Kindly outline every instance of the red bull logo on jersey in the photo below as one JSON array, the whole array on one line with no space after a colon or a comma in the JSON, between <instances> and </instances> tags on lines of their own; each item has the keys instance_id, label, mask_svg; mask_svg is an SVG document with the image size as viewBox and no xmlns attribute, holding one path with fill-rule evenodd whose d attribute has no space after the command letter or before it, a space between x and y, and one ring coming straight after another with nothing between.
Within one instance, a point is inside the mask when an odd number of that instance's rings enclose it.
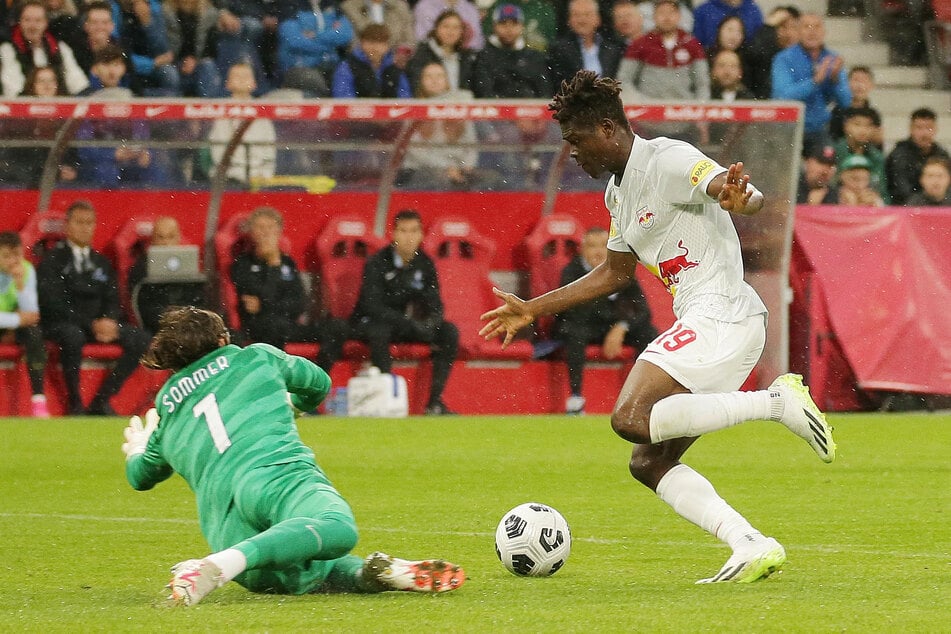
<instances>
[{"instance_id":1,"label":"red bull logo on jersey","mask_svg":"<svg viewBox=\"0 0 951 634\"><path fill-rule=\"evenodd\" d=\"M645 207L638 211L637 216L637 220L638 224L642 229L647 230L653 226L656 215Z\"/></svg>"},{"instance_id":2,"label":"red bull logo on jersey","mask_svg":"<svg viewBox=\"0 0 951 634\"><path fill-rule=\"evenodd\" d=\"M679 274L684 271L699 266L699 261L693 261L688 259L689 251L684 245L683 240L680 240L677 245L683 252L671 259L660 261L658 264L658 276L668 289L680 282Z\"/></svg>"}]
</instances>

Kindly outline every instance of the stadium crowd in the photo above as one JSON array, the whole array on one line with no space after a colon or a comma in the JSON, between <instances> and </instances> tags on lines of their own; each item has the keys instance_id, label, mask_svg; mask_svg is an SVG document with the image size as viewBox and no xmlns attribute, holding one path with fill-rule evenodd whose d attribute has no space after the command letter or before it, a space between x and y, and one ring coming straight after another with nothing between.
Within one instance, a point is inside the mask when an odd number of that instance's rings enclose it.
<instances>
[{"instance_id":1,"label":"stadium crowd","mask_svg":"<svg viewBox=\"0 0 951 634\"><path fill-rule=\"evenodd\" d=\"M937 117L925 109L916 111L911 128L929 123L932 131L914 130L893 159L884 154L881 114L871 105L875 84L872 70L865 66L846 67L841 56L826 46L824 16L802 12L794 5L777 5L765 15L754 0L642 0L324 0L27 0L0 5L0 85L4 97L90 96L99 99L185 97L247 99L289 90L304 98L544 99L582 67L623 81L624 97L692 101L777 98L805 103L804 157L819 155L827 145L835 147L837 186L846 162L858 153L870 162L871 186L886 204L901 204L923 189L918 180L926 159L948 155L934 140ZM212 176L233 125L221 120L211 129L196 124L193 135L213 142L212 151L192 152L186 160L172 152L136 146L69 148L56 175L60 183L99 187L188 185ZM537 159L468 151L441 185L459 189L513 189L513 180L499 177L518 171L524 161L537 172ZM273 126L263 120L256 123L228 168L229 187L247 188L251 179L274 177ZM414 145L490 142L532 144L545 138L544 126L522 121L414 138ZM0 151L0 162L13 185L34 185L45 158L42 148L10 147ZM139 122L122 125L87 123L75 134L78 141L162 139L166 132ZM665 133L702 143L715 141L720 129L692 126ZM423 69L433 61L444 67L447 86L434 89L423 82ZM427 183L406 171L401 186L428 188ZM51 130L11 130L14 136L50 137Z\"/></svg>"}]
</instances>

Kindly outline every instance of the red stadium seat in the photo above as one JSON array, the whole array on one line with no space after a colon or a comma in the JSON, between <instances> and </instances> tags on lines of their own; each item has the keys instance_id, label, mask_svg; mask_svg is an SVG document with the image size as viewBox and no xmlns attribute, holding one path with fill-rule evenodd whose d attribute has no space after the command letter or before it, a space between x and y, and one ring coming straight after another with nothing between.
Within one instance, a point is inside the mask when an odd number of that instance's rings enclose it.
<instances>
[{"instance_id":1,"label":"red stadium seat","mask_svg":"<svg viewBox=\"0 0 951 634\"><path fill-rule=\"evenodd\" d=\"M332 218L314 240L314 244L321 284L321 291L324 307L332 316L347 320L353 311L359 294L363 271L367 258L387 244L384 239L373 234L370 221L360 216L345 215Z\"/></svg>"},{"instance_id":2,"label":"red stadium seat","mask_svg":"<svg viewBox=\"0 0 951 634\"><path fill-rule=\"evenodd\" d=\"M149 246L154 226L155 214L145 214L130 218L120 227L111 244L113 262L116 269L120 303L128 319L137 324L131 305L130 294L128 288L128 278L131 268Z\"/></svg>"},{"instance_id":3,"label":"red stadium seat","mask_svg":"<svg viewBox=\"0 0 951 634\"><path fill-rule=\"evenodd\" d=\"M460 333L460 353L464 358L495 359L531 359L533 350L531 344L525 341L516 341L503 350L497 340L486 342L478 333L482 326L481 315L500 304L492 292L493 283L489 277L490 267L495 250L494 242L476 231L469 221L460 217L444 217L429 227L423 248L434 261L438 271L441 295L444 304L445 318L457 326Z\"/></svg>"},{"instance_id":4,"label":"red stadium seat","mask_svg":"<svg viewBox=\"0 0 951 634\"><path fill-rule=\"evenodd\" d=\"M583 236L584 229L575 217L565 214L554 214L542 217L527 237L525 243L528 259L530 282L530 292L533 297L542 294L559 286L562 269L578 254Z\"/></svg>"},{"instance_id":5,"label":"red stadium seat","mask_svg":"<svg viewBox=\"0 0 951 634\"><path fill-rule=\"evenodd\" d=\"M26 256L34 265L38 264L46 250L50 248L60 240L64 238L65 224L65 216L64 212L47 211L30 215L26 224L20 232L20 236L24 246Z\"/></svg>"}]
</instances>

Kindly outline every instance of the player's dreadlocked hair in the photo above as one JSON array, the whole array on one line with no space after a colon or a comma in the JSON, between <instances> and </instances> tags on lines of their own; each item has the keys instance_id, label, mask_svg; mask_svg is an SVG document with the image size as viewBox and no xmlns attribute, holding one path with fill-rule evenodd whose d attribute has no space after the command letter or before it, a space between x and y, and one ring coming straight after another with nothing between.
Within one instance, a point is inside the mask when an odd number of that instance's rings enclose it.
<instances>
[{"instance_id":1,"label":"player's dreadlocked hair","mask_svg":"<svg viewBox=\"0 0 951 634\"><path fill-rule=\"evenodd\" d=\"M553 112L553 118L561 124L568 124L579 127L593 127L606 118L612 120L625 127L629 126L620 98L620 81L606 77L599 77L596 72L588 70L579 70L572 79L563 81L560 90L553 98L547 108Z\"/></svg>"},{"instance_id":2,"label":"player's dreadlocked hair","mask_svg":"<svg viewBox=\"0 0 951 634\"><path fill-rule=\"evenodd\" d=\"M153 369L178 371L183 368L220 347L222 338L226 343L230 341L230 336L222 318L216 313L191 306L184 307L172 306L164 311L159 320L159 328L152 341L149 349L139 362L144 366Z\"/></svg>"}]
</instances>

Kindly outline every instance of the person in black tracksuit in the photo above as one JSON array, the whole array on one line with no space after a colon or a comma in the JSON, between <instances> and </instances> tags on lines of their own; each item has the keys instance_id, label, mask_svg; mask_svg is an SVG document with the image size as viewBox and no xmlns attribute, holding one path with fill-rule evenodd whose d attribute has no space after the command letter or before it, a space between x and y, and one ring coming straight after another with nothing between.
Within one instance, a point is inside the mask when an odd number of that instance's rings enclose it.
<instances>
[{"instance_id":1,"label":"person in black tracksuit","mask_svg":"<svg viewBox=\"0 0 951 634\"><path fill-rule=\"evenodd\" d=\"M282 349L289 342L319 342L319 351L315 362L328 373L342 354L343 345L349 335L349 329L345 321L328 316L308 324L301 324L300 320L306 309L305 293L300 273L294 260L279 249L284 217L273 207L259 207L249 216L249 233L252 245L251 251L237 256L230 269L231 280L238 296L238 311L244 336L254 342L263 342Z\"/></svg>"},{"instance_id":2,"label":"person in black tracksuit","mask_svg":"<svg viewBox=\"0 0 951 634\"><path fill-rule=\"evenodd\" d=\"M354 337L366 342L370 348L371 362L383 372L389 372L393 363L388 346L393 342L416 342L429 344L432 348L432 381L426 413L436 415L453 414L442 401L442 394L453 363L457 355L459 334L456 326L444 320L436 268L433 260L420 249L423 237L421 216L414 210L402 210L394 217L393 243L369 258L365 266L360 294L351 319Z\"/></svg>"},{"instance_id":3,"label":"person in black tracksuit","mask_svg":"<svg viewBox=\"0 0 951 634\"><path fill-rule=\"evenodd\" d=\"M138 361L148 347L149 335L145 331L122 321L116 276L109 261L90 247L96 220L95 211L91 203L81 200L73 203L66 212L65 240L59 242L45 254L37 268L41 328L45 338L54 341L59 347L67 394L67 410L68 414L115 415L109 400L138 366ZM80 368L83 345L93 342L117 343L123 351L114 368L101 385L88 408L84 410L80 390Z\"/></svg>"},{"instance_id":4,"label":"person in black tracksuit","mask_svg":"<svg viewBox=\"0 0 951 634\"><path fill-rule=\"evenodd\" d=\"M621 345L629 345L641 352L658 334L652 323L650 310L643 293L636 281L632 281L630 285L615 294L604 296L556 315L554 331L554 338L563 342L568 367L570 395L566 403L566 414L583 414L584 402L582 395L583 372L586 359L586 346L590 344L601 344L604 355L609 359L620 353ZM583 276L605 259L607 252L608 231L600 227L594 227L586 232L581 245L581 253L568 263L562 271L560 283L563 287Z\"/></svg>"}]
</instances>

